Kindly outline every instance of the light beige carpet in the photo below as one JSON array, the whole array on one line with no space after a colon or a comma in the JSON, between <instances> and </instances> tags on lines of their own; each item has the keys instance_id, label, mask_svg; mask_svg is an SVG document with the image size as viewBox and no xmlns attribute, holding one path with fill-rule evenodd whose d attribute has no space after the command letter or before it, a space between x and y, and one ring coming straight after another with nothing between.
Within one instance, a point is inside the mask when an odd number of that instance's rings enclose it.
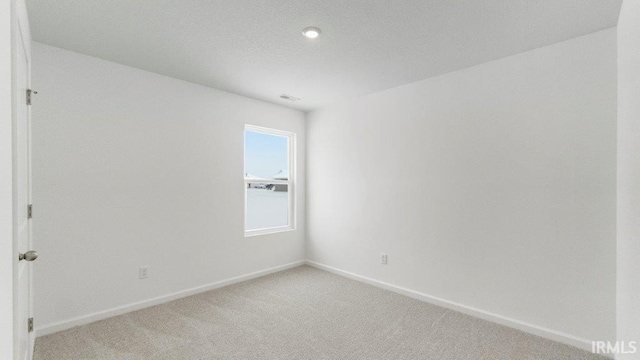
<instances>
[{"instance_id":1,"label":"light beige carpet","mask_svg":"<svg viewBox=\"0 0 640 360\"><path fill-rule=\"evenodd\" d=\"M35 360L108 359L389 359L487 360L508 359L604 359L588 352L442 308L306 266L297 268L79 327L36 339Z\"/></svg>"}]
</instances>

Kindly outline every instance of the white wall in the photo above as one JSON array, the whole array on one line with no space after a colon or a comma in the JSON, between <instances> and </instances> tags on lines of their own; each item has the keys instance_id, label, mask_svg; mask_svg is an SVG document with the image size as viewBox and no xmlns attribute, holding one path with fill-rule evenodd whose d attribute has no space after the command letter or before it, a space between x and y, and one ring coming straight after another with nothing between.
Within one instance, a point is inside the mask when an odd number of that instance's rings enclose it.
<instances>
[{"instance_id":1,"label":"white wall","mask_svg":"<svg viewBox=\"0 0 640 360\"><path fill-rule=\"evenodd\" d=\"M618 152L617 172L618 190L617 194L618 238L617 266L618 284L617 291L618 299L617 330L618 340L628 342L635 341L639 352L633 355L619 355L618 359L640 359L640 159L640 0L624 0L622 7L618 27Z\"/></svg>"},{"instance_id":2,"label":"white wall","mask_svg":"<svg viewBox=\"0 0 640 360\"><path fill-rule=\"evenodd\" d=\"M33 87L39 92L33 106L33 158L34 242L40 256L35 267L35 312L37 328L43 329L74 318L304 259L305 189L305 122L303 113L37 43L33 47ZM291 232L244 238L243 132L245 123L296 132L298 142L298 229ZM149 279L138 280L139 265L149 265Z\"/></svg>"},{"instance_id":3,"label":"white wall","mask_svg":"<svg viewBox=\"0 0 640 360\"><path fill-rule=\"evenodd\" d=\"M611 340L615 339L616 217L616 29L607 30L335 105L309 114L307 128L308 145L307 256L310 260L378 280L553 331L562 339L589 347L588 340ZM380 252L388 253L388 266L379 264Z\"/></svg>"},{"instance_id":4,"label":"white wall","mask_svg":"<svg viewBox=\"0 0 640 360\"><path fill-rule=\"evenodd\" d=\"M1 1L0 6L0 356L9 359L13 358L13 279L14 269L13 258L15 254L13 247L13 204L12 137L12 51L11 41L12 1Z\"/></svg>"}]
</instances>

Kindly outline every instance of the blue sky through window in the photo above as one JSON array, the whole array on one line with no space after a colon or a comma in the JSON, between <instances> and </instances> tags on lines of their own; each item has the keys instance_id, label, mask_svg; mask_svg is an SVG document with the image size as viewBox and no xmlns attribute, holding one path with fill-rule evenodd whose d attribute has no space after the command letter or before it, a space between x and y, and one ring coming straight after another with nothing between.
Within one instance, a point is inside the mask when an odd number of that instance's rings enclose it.
<instances>
[{"instance_id":1,"label":"blue sky through window","mask_svg":"<svg viewBox=\"0 0 640 360\"><path fill-rule=\"evenodd\" d=\"M286 137L250 131L245 131L245 174L256 176L262 178L273 178L282 170L288 173L288 138Z\"/></svg>"}]
</instances>

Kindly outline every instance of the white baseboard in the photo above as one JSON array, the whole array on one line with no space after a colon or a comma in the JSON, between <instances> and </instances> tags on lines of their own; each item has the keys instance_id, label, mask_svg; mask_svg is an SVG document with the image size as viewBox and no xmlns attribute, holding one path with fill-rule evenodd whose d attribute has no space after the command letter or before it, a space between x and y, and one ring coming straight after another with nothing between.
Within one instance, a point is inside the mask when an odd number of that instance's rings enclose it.
<instances>
[{"instance_id":1,"label":"white baseboard","mask_svg":"<svg viewBox=\"0 0 640 360\"><path fill-rule=\"evenodd\" d=\"M306 264L347 278L365 283L401 294L419 300L489 321L551 340L559 342L591 352L592 350L592 344L591 340L581 338L558 331L539 326L469 306L447 300L412 290L370 278L312 261L306 259Z\"/></svg>"},{"instance_id":2,"label":"white baseboard","mask_svg":"<svg viewBox=\"0 0 640 360\"><path fill-rule=\"evenodd\" d=\"M188 289L162 296L109 309L58 322L40 327L35 329L35 337L42 336L72 328L126 313L157 305L178 299L230 285L289 269L306 264L305 260L298 261L274 267L228 279L197 287Z\"/></svg>"}]
</instances>

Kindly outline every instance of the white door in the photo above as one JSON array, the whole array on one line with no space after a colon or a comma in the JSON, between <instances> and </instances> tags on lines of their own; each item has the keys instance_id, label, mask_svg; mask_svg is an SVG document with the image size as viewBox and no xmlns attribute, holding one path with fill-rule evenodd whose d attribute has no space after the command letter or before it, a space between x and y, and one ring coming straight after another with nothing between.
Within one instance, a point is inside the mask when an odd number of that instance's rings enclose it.
<instances>
[{"instance_id":1,"label":"white door","mask_svg":"<svg viewBox=\"0 0 640 360\"><path fill-rule=\"evenodd\" d=\"M23 0L18 0L15 7L16 13L13 30L14 36L14 64L15 84L14 88L15 114L13 131L14 141L14 155L13 159L14 181L14 226L17 244L14 248L19 252L14 260L18 262L15 275L14 292L14 338L15 344L14 348L15 360L30 360L32 356L32 334L29 330L28 323L31 311L31 268L36 254L31 252L31 230L29 212L31 193L30 134L30 110L27 104L27 92L30 86L30 40L29 27Z\"/></svg>"}]
</instances>

